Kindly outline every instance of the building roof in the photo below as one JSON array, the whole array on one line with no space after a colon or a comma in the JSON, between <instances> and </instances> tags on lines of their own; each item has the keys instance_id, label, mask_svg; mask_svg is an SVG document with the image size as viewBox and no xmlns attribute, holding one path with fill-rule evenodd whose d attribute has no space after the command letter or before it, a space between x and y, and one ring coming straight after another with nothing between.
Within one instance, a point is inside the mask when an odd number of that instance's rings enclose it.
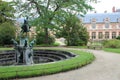
<instances>
[{"instance_id":1,"label":"building roof","mask_svg":"<svg viewBox=\"0 0 120 80\"><path fill-rule=\"evenodd\" d=\"M101 23L104 22L104 19L109 18L110 20L110 22L118 22L118 18L120 18L120 12L116 12L114 13L99 13L87 14L83 17L77 16L80 18L82 18L83 23L91 23L91 21L94 17L95 18L97 23Z\"/></svg>"}]
</instances>

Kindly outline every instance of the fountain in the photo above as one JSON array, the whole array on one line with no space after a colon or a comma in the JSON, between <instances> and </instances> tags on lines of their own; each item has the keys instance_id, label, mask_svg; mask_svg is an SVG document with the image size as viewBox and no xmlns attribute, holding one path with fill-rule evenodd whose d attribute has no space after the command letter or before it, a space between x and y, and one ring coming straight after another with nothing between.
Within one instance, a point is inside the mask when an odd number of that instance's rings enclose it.
<instances>
[{"instance_id":1,"label":"fountain","mask_svg":"<svg viewBox=\"0 0 120 80\"><path fill-rule=\"evenodd\" d=\"M36 40L34 39L31 41L29 41L29 37L28 35L30 31L30 27L31 28L28 23L28 18L27 18L23 20L25 21L24 22L21 28L21 30L19 34L19 42L15 41L17 40L12 39L12 40L14 44L14 50L12 50L0 51L0 66L16 65L29 65L34 64L45 63L58 61L68 59L77 56L72 53L66 51L52 50L42 50L44 49L40 50L41 49L37 50L34 50L34 53L33 50L33 46Z\"/></svg>"},{"instance_id":2,"label":"fountain","mask_svg":"<svg viewBox=\"0 0 120 80\"><path fill-rule=\"evenodd\" d=\"M24 23L21 28L23 30L21 30L19 38L20 38L19 45L18 42L13 39L12 40L14 44L14 46L16 57L16 63L19 64L25 64L30 65L28 64L33 64L33 48L32 50L33 46L34 42L35 44L35 39L32 41L30 43L28 37L29 39L28 34L30 31L30 27L28 23L28 19L27 17L24 21Z\"/></svg>"}]
</instances>

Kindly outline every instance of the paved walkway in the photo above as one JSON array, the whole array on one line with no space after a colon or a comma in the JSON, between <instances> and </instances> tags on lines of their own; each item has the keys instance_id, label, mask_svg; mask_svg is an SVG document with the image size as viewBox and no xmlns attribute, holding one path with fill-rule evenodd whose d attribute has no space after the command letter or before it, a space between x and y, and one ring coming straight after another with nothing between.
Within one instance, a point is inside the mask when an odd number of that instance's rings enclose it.
<instances>
[{"instance_id":1,"label":"paved walkway","mask_svg":"<svg viewBox=\"0 0 120 80\"><path fill-rule=\"evenodd\" d=\"M94 61L93 62L93 63L81 68L74 70L66 72L56 74L45 76L31 78L23 79L20 80L120 80L120 54L115 54L106 52L99 50L85 50L91 52L96 56L96 60Z\"/></svg>"}]
</instances>

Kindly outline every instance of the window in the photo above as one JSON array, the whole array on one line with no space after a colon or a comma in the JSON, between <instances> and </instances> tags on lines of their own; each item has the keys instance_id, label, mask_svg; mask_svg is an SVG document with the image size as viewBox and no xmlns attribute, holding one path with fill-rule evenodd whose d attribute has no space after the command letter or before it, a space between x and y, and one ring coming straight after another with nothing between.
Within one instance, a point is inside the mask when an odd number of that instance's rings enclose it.
<instances>
[{"instance_id":1,"label":"window","mask_svg":"<svg viewBox=\"0 0 120 80\"><path fill-rule=\"evenodd\" d=\"M105 39L109 39L109 32L105 32Z\"/></svg>"},{"instance_id":2,"label":"window","mask_svg":"<svg viewBox=\"0 0 120 80\"><path fill-rule=\"evenodd\" d=\"M92 29L95 29L96 27L96 22L92 22Z\"/></svg>"},{"instance_id":3,"label":"window","mask_svg":"<svg viewBox=\"0 0 120 80\"><path fill-rule=\"evenodd\" d=\"M101 39L102 39L103 35L102 32L99 32L98 34L98 38Z\"/></svg>"},{"instance_id":4,"label":"window","mask_svg":"<svg viewBox=\"0 0 120 80\"><path fill-rule=\"evenodd\" d=\"M109 28L109 22L105 22L105 28Z\"/></svg>"},{"instance_id":5,"label":"window","mask_svg":"<svg viewBox=\"0 0 120 80\"><path fill-rule=\"evenodd\" d=\"M96 39L96 32L92 32L92 39Z\"/></svg>"},{"instance_id":6,"label":"window","mask_svg":"<svg viewBox=\"0 0 120 80\"><path fill-rule=\"evenodd\" d=\"M116 38L116 32L112 32L112 39Z\"/></svg>"},{"instance_id":7,"label":"window","mask_svg":"<svg viewBox=\"0 0 120 80\"><path fill-rule=\"evenodd\" d=\"M118 18L118 28L120 28L120 18Z\"/></svg>"},{"instance_id":8,"label":"window","mask_svg":"<svg viewBox=\"0 0 120 80\"><path fill-rule=\"evenodd\" d=\"M120 21L118 24L118 28L120 28Z\"/></svg>"},{"instance_id":9,"label":"window","mask_svg":"<svg viewBox=\"0 0 120 80\"><path fill-rule=\"evenodd\" d=\"M93 18L91 23L92 29L95 29L96 27L96 20L97 19Z\"/></svg>"},{"instance_id":10,"label":"window","mask_svg":"<svg viewBox=\"0 0 120 80\"><path fill-rule=\"evenodd\" d=\"M109 28L110 24L110 21L109 20L111 19L107 18L105 20L105 28Z\"/></svg>"}]
</instances>

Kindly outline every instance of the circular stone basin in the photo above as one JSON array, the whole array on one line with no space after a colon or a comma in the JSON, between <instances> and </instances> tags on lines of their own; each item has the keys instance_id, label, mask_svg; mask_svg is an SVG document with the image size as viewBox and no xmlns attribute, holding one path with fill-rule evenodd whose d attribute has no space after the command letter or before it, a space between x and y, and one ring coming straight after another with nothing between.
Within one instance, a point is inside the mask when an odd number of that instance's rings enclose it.
<instances>
[{"instance_id":1,"label":"circular stone basin","mask_svg":"<svg viewBox=\"0 0 120 80\"><path fill-rule=\"evenodd\" d=\"M76 56L75 54L65 51L51 50L34 50L33 56L34 54L33 59L34 63L36 64L41 63L45 63L58 61L62 60L69 59ZM16 64L16 59L15 50L8 50L6 51L0 51L0 66L2 66L7 65L5 66L9 65L13 65Z\"/></svg>"}]
</instances>

